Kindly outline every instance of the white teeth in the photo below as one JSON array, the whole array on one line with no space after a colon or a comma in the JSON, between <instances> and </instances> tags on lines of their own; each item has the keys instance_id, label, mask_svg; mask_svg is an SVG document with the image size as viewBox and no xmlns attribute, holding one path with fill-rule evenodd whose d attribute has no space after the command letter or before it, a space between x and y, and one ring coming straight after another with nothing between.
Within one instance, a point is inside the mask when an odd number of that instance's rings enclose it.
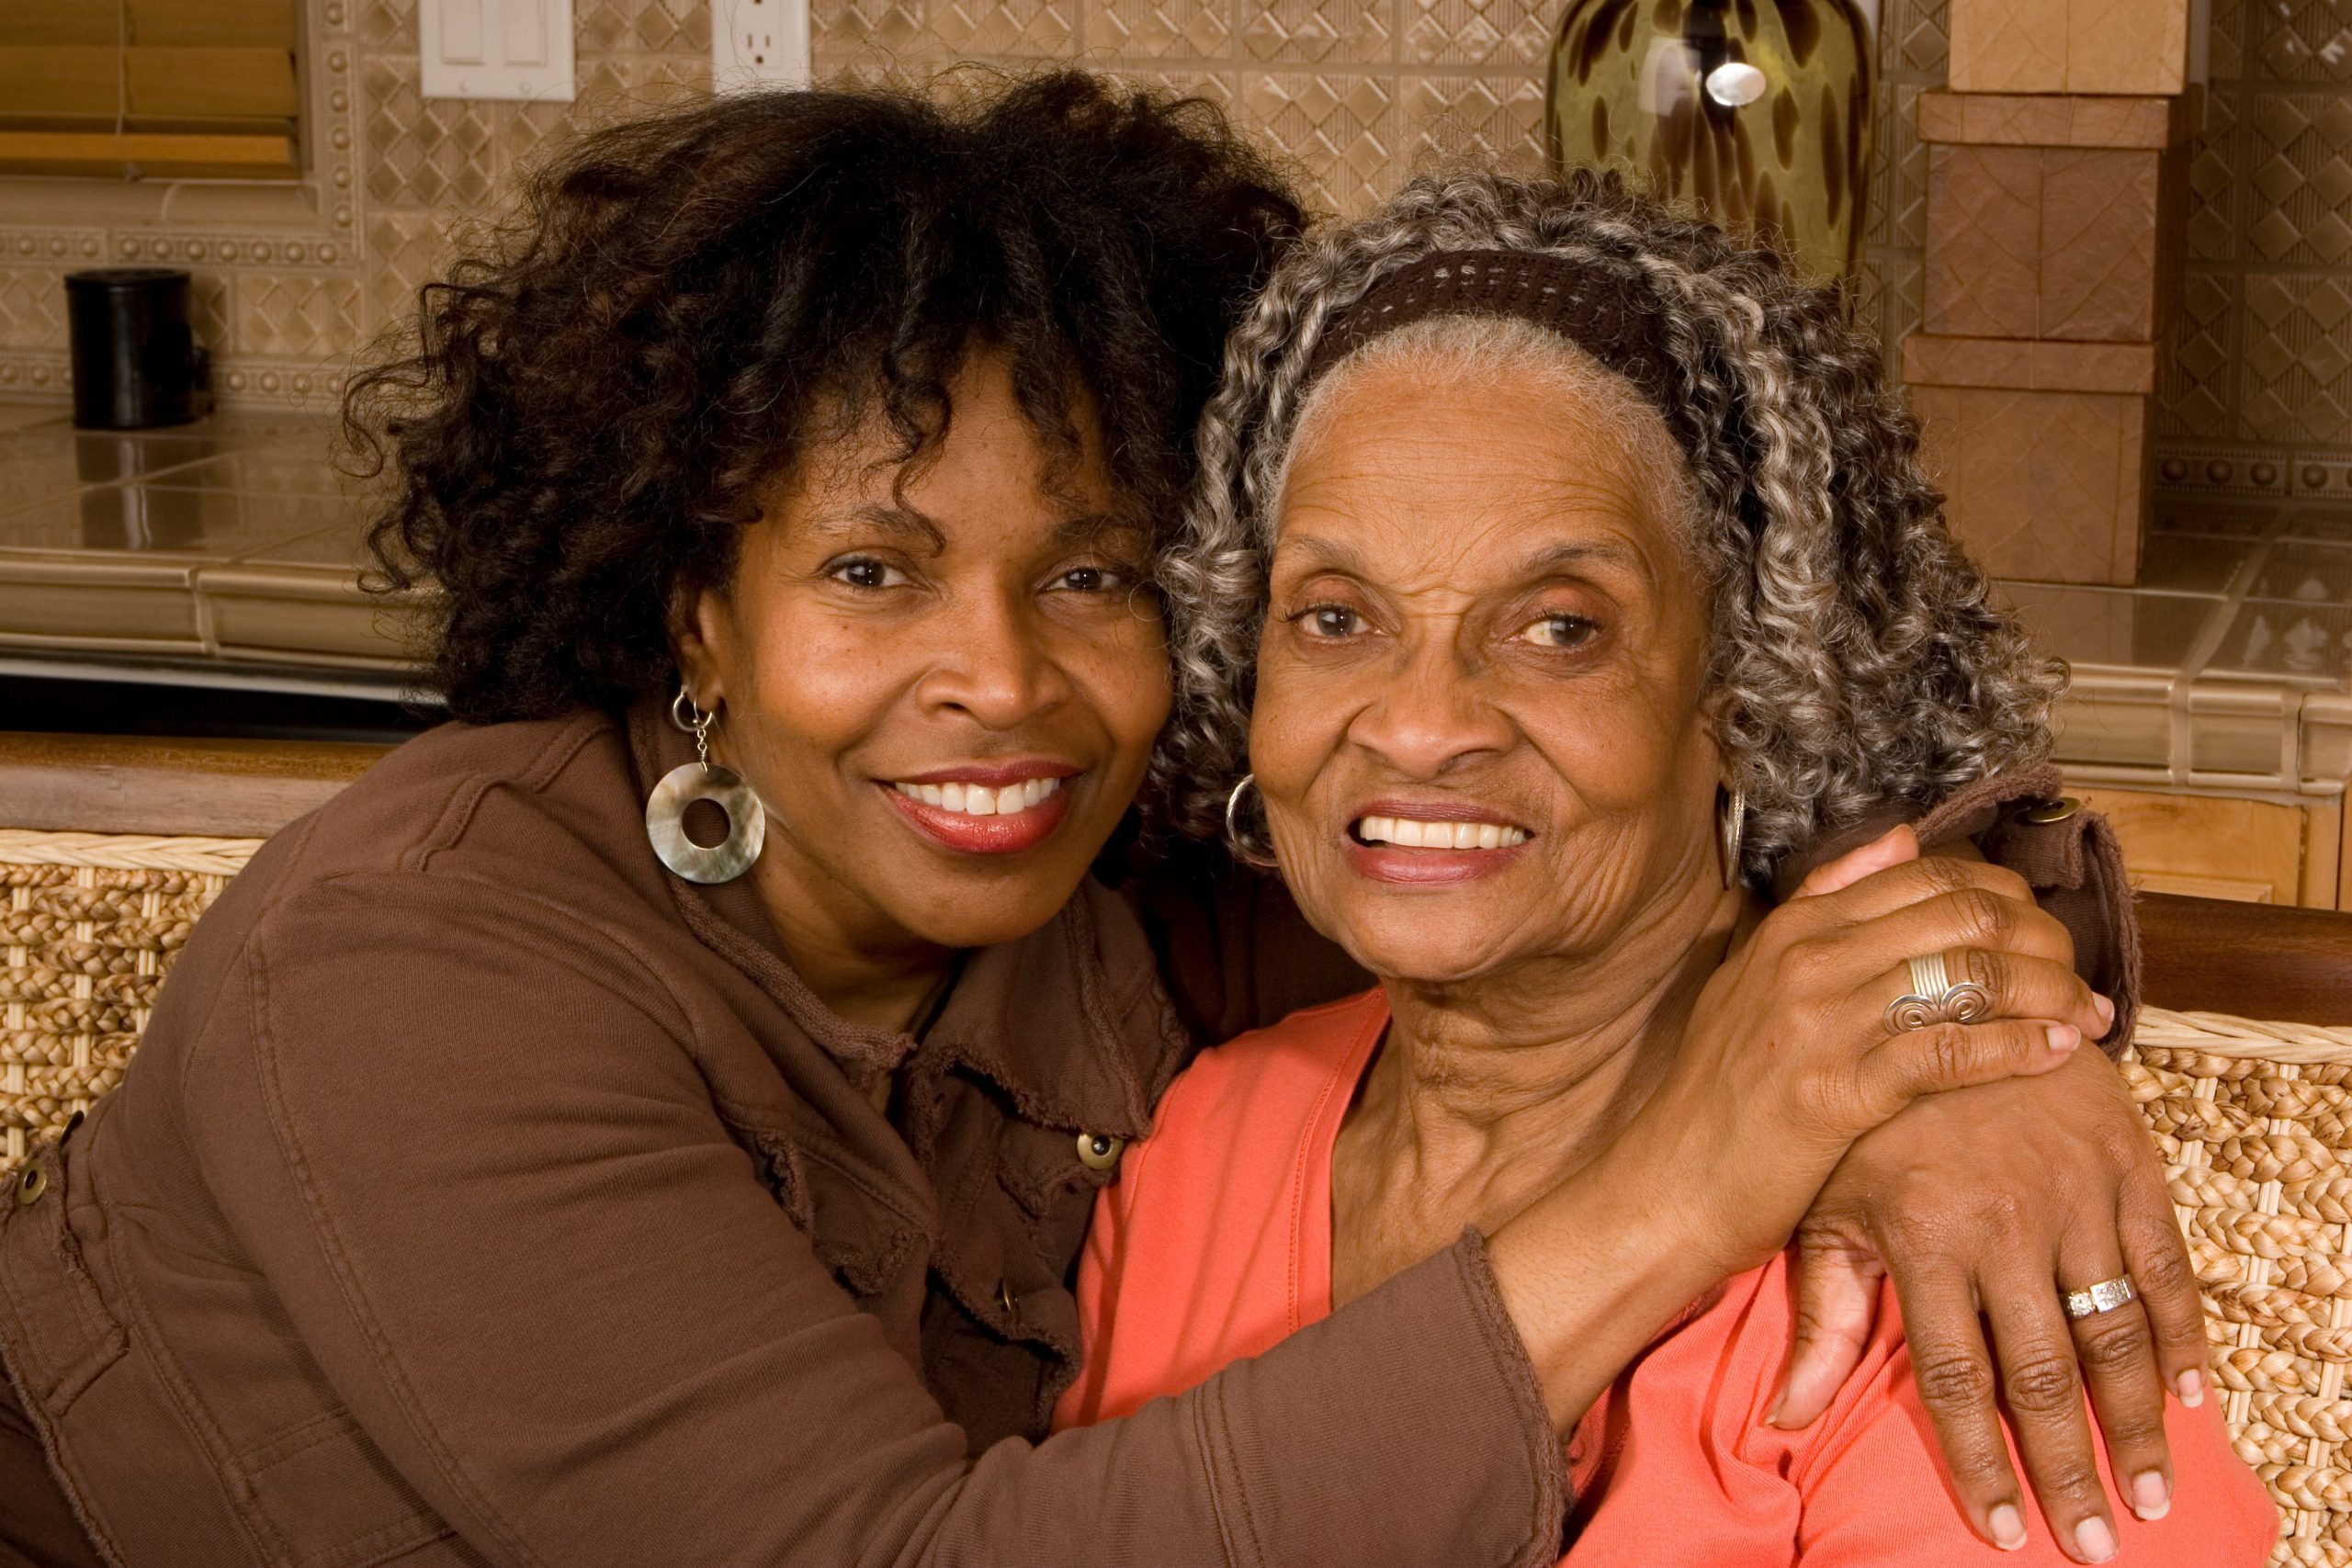
<instances>
[{"instance_id":1,"label":"white teeth","mask_svg":"<svg viewBox=\"0 0 2352 1568\"><path fill-rule=\"evenodd\" d=\"M1402 847L1421 847L1457 850L1489 850L1512 847L1527 840L1525 829L1492 823L1425 821L1390 817L1368 816L1356 823L1356 835L1366 843L1388 843Z\"/></svg>"},{"instance_id":2,"label":"white teeth","mask_svg":"<svg viewBox=\"0 0 2352 1568\"><path fill-rule=\"evenodd\" d=\"M951 783L944 784L898 783L893 786L901 794L933 807L971 816L1012 815L1033 808L1057 792L1063 781L1048 777L1023 781L994 789L983 785Z\"/></svg>"}]
</instances>

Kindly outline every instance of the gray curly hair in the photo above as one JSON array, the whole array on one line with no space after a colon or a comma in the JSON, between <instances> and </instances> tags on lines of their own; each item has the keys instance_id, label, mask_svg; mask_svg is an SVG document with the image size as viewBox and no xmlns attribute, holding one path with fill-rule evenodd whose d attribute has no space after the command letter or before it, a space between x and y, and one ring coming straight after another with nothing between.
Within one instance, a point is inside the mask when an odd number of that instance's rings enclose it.
<instances>
[{"instance_id":1,"label":"gray curly hair","mask_svg":"<svg viewBox=\"0 0 2352 1568\"><path fill-rule=\"evenodd\" d=\"M1717 739L1748 805L1740 874L1753 883L1824 834L1892 805L1920 809L1980 775L2043 760L2064 667L2038 654L2015 619L1988 603L1986 579L1952 542L1917 458L1917 425L1884 383L1875 346L1850 329L1838 295L1798 282L1781 262L1587 170L1553 182L1477 169L1418 177L1376 212L1300 244L1277 269L1227 346L1223 382L1200 427L1201 487L1163 570L1177 683L1176 716L1154 761L1153 784L1182 828L1206 835L1221 826L1226 795L1244 771L1254 663L1281 490L1317 345L1336 319L1382 278L1435 251L1543 252L1612 276L1656 315L1675 394L1663 414L1687 460L1696 548L1716 588L1710 678L1720 702Z\"/></svg>"}]
</instances>

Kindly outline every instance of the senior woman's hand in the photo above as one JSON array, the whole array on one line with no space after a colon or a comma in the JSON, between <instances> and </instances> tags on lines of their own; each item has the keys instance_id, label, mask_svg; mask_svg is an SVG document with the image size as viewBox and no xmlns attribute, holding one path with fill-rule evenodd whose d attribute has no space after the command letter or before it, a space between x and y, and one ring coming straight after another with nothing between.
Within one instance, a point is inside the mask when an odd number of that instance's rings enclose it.
<instances>
[{"instance_id":1,"label":"senior woman's hand","mask_svg":"<svg viewBox=\"0 0 2352 1568\"><path fill-rule=\"evenodd\" d=\"M2072 970L2070 940L2010 872L1950 860L1921 861L1908 828L1855 854L1905 860L1831 894L1794 900L1770 912L1711 976L1696 1000L1670 1068L1606 1154L1493 1233L1490 1250L1506 1309L1521 1329L1555 1420L1570 1424L1607 1382L1593 1369L1623 1365L1669 1314L1709 1288L1779 1252L1851 1144L1924 1095L2055 1070L2113 1016ZM1933 952L1985 981L1992 1004L1985 1021L1888 1033L1886 1008L1907 990L1907 960ZM1592 1280L1608 1279L1619 1294L1610 1332L1629 1337L1618 1359L1593 1343Z\"/></svg>"},{"instance_id":2,"label":"senior woman's hand","mask_svg":"<svg viewBox=\"0 0 2352 1568\"><path fill-rule=\"evenodd\" d=\"M1818 1419L1855 1366L1871 1332L1881 1279L1892 1269L1917 1375L1957 1492L1976 1529L1998 1545L2022 1541L2021 1496L1995 1398L2005 1392L2027 1473L2056 1539L2086 1562L2112 1555L2114 1538L2082 1401L2086 1373L2120 1498L2144 1520L2164 1516L2172 1486L2162 1403L2168 1387L2191 1405L2202 1400L2205 1335L2194 1279L2154 1145L2109 1063L2086 1051L2052 1074L1923 1099L1853 1145L1799 1228L1797 1331L1770 1420L1793 1430ZM2060 1307L2060 1291L2128 1273L2141 1299L2070 1325ZM1864 851L1810 877L1798 897L1836 891L1886 857Z\"/></svg>"}]
</instances>

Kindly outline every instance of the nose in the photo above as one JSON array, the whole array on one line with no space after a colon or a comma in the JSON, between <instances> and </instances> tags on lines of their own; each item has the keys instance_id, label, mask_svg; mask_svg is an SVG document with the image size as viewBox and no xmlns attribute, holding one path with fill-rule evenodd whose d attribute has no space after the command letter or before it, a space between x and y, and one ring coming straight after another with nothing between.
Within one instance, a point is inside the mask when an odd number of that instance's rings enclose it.
<instances>
[{"instance_id":1,"label":"nose","mask_svg":"<svg viewBox=\"0 0 2352 1568\"><path fill-rule=\"evenodd\" d=\"M1051 629L1018 592L998 592L965 598L955 614L941 617L930 667L917 687L918 699L928 710L961 715L991 730L1012 729L1069 699L1075 688L1053 649Z\"/></svg>"},{"instance_id":2,"label":"nose","mask_svg":"<svg viewBox=\"0 0 2352 1568\"><path fill-rule=\"evenodd\" d=\"M1481 690L1481 672L1442 638L1428 638L1373 678L1383 682L1349 726L1350 739L1401 777L1434 781L1464 761L1507 750L1512 741L1511 725Z\"/></svg>"}]
</instances>

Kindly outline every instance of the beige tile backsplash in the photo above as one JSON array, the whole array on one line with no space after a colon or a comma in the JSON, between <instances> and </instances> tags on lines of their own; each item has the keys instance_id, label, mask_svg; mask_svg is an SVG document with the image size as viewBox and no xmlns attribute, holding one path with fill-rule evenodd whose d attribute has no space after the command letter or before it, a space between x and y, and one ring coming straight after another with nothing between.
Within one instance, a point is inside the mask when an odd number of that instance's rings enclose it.
<instances>
[{"instance_id":1,"label":"beige tile backsplash","mask_svg":"<svg viewBox=\"0 0 2352 1568\"><path fill-rule=\"evenodd\" d=\"M424 101L416 93L415 0L304 0L312 160L302 216L289 221L284 192L243 213L216 190L130 216L89 192L0 181L0 398L64 398L63 272L108 261L188 265L224 403L326 408L348 356L404 315L463 214L492 200L553 136L707 85L708 12L705 0L576 0L581 99L563 107ZM911 75L960 58L1009 66L1068 60L1217 99L1279 145L1325 209L1357 209L1438 155L1479 151L1532 169L1542 158L1543 60L1562 0L812 0L819 73ZM2212 100L2190 173L2190 278L2162 379L2157 452L2169 488L2352 492L2352 0L2215 0ZM1921 313L1926 159L1914 125L1918 92L1944 82L1949 52L1944 0L1883 0L1877 158L1861 299L1893 362Z\"/></svg>"}]
</instances>

